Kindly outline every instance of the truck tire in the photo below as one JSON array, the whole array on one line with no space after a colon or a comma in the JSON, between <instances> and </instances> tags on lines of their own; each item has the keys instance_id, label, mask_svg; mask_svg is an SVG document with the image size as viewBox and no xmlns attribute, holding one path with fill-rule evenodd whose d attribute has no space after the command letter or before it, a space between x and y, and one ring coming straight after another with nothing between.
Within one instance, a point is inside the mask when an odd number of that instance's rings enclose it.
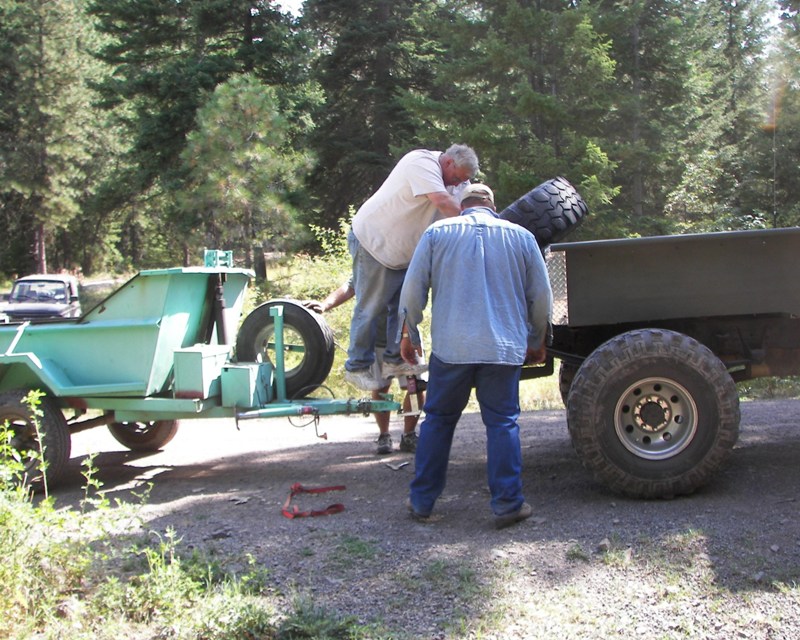
<instances>
[{"instance_id":1,"label":"truck tire","mask_svg":"<svg viewBox=\"0 0 800 640\"><path fill-rule=\"evenodd\" d=\"M584 466L612 490L628 496L642 498L667 498L690 493L707 482L728 456L738 437L740 414L737 390L723 363L705 346L682 334L666 330L644 329L621 334L601 345L585 360L573 380L568 399L568 425L573 445Z\"/></svg>"},{"instance_id":2,"label":"truck tire","mask_svg":"<svg viewBox=\"0 0 800 640\"><path fill-rule=\"evenodd\" d=\"M557 177L541 184L517 200L500 212L499 217L523 226L535 235L538 245L542 250L550 244L557 242L581 222L588 213L587 205L574 187L564 177Z\"/></svg>"},{"instance_id":3,"label":"truck tire","mask_svg":"<svg viewBox=\"0 0 800 640\"><path fill-rule=\"evenodd\" d=\"M294 300L276 299L263 304L255 309L246 317L239 330L236 343L236 357L239 362L269 362L275 366L274 349L274 321L270 309L282 305L284 326L284 361L287 397L291 399L310 394L327 379L333 364L335 353L335 346L333 332L323 318Z\"/></svg>"},{"instance_id":4,"label":"truck tire","mask_svg":"<svg viewBox=\"0 0 800 640\"><path fill-rule=\"evenodd\" d=\"M559 390L564 406L568 407L568 396L571 386L579 367L576 365L562 361L559 368Z\"/></svg>"},{"instance_id":5,"label":"truck tire","mask_svg":"<svg viewBox=\"0 0 800 640\"><path fill-rule=\"evenodd\" d=\"M29 407L24 400L29 390L17 389L0 393L0 424L7 423L12 435L11 446L19 453L24 466L22 481L36 490L43 488L45 478L42 473L40 456L41 448L35 424ZM56 485L65 471L70 457L71 447L69 428L61 410L50 397L41 397L39 409L43 414L37 418L44 448L45 474L48 486Z\"/></svg>"},{"instance_id":6,"label":"truck tire","mask_svg":"<svg viewBox=\"0 0 800 640\"><path fill-rule=\"evenodd\" d=\"M109 424L108 428L111 434L118 442L132 451L147 452L154 452L160 450L174 438L178 430L179 424L177 420L159 420L161 421L137 422L118 422Z\"/></svg>"}]
</instances>

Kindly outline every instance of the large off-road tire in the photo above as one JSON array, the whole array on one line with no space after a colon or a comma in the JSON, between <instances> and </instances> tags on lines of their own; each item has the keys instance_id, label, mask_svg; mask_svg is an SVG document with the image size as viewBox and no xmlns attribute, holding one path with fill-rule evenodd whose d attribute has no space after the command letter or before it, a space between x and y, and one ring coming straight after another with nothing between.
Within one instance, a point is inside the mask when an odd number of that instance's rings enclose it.
<instances>
[{"instance_id":1,"label":"large off-road tire","mask_svg":"<svg viewBox=\"0 0 800 640\"><path fill-rule=\"evenodd\" d=\"M284 362L287 398L294 398L310 394L327 379L334 361L335 347L333 332L323 318L296 301L277 299L263 304L255 309L246 317L239 330L236 343L236 357L239 362L269 362L275 366L274 320L270 310L278 306L283 306Z\"/></svg>"},{"instance_id":2,"label":"large off-road tire","mask_svg":"<svg viewBox=\"0 0 800 640\"><path fill-rule=\"evenodd\" d=\"M22 481L37 489L44 487L41 461L42 443L44 447L45 474L48 486L56 485L66 469L70 457L71 443L68 425L61 410L50 397L41 397L39 408L42 414L38 419L39 435L29 407L24 401L29 390L16 389L0 393L0 425L7 421L12 434L11 445L19 454L24 466Z\"/></svg>"},{"instance_id":3,"label":"large off-road tire","mask_svg":"<svg viewBox=\"0 0 800 640\"><path fill-rule=\"evenodd\" d=\"M583 199L574 187L564 177L557 177L541 184L517 200L500 212L499 216L524 227L534 234L541 249L560 240L581 222L588 213L588 209Z\"/></svg>"},{"instance_id":4,"label":"large off-road tire","mask_svg":"<svg viewBox=\"0 0 800 640\"><path fill-rule=\"evenodd\" d=\"M179 425L178 420L160 420L162 421L138 422L118 422L109 424L108 428L112 436L121 444L131 450L142 452L154 452L160 450L174 438L177 433Z\"/></svg>"},{"instance_id":5,"label":"large off-road tire","mask_svg":"<svg viewBox=\"0 0 800 640\"><path fill-rule=\"evenodd\" d=\"M582 462L598 480L617 492L639 498L667 498L690 493L708 481L728 456L738 437L740 414L736 387L724 365L710 350L693 339L675 332L655 329L644 329L621 334L598 347L580 367L571 385L568 402L568 425L573 445Z\"/></svg>"},{"instance_id":6,"label":"large off-road tire","mask_svg":"<svg viewBox=\"0 0 800 640\"><path fill-rule=\"evenodd\" d=\"M579 367L578 365L573 364L562 361L559 368L559 390L564 406L567 407L569 393L571 386Z\"/></svg>"}]
</instances>

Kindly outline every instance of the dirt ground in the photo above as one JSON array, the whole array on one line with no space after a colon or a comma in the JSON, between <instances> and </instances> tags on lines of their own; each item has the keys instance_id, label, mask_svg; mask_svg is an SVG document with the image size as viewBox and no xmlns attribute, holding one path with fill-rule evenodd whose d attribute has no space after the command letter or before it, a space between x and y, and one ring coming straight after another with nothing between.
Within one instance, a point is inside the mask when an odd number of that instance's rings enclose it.
<instances>
[{"instance_id":1,"label":"dirt ground","mask_svg":"<svg viewBox=\"0 0 800 640\"><path fill-rule=\"evenodd\" d=\"M485 483L483 427L478 414L465 415L457 429L446 492L437 505L438 522L422 524L411 521L405 509L408 483L413 473L413 456L399 453L379 457L374 454L376 431L371 417L326 417L318 426L328 439L318 438L314 426L295 428L286 418L243 422L237 428L233 420L184 422L176 438L160 453L143 455L125 451L103 428L75 435L68 479L54 493L59 505L77 504L82 494L81 462L89 452L99 452L94 462L109 497L127 499L149 482L154 483L144 513L146 530L161 531L174 526L185 549L204 549L234 567L250 556L269 572L272 602L286 606L299 594L323 607L388 629L388 637L429 638L591 638L598 637L679 638L800 638L800 401L743 402L741 437L728 463L708 485L691 496L668 501L629 500L610 493L585 471L571 448L563 411L528 412L521 418L526 499L534 506L534 518L503 531L494 530ZM325 517L286 519L280 509L294 482L309 487L345 485L345 491L295 497L299 509L320 509L336 501L345 505L345 511ZM392 427L396 448L401 424L394 418Z\"/></svg>"}]
</instances>

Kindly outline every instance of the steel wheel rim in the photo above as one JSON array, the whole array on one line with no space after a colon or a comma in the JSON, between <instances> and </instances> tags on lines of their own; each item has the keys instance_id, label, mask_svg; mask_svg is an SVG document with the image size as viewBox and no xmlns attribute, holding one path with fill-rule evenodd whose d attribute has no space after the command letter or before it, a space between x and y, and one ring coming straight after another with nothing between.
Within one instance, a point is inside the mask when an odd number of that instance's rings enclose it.
<instances>
[{"instance_id":1,"label":"steel wheel rim","mask_svg":"<svg viewBox=\"0 0 800 640\"><path fill-rule=\"evenodd\" d=\"M666 378L647 378L638 381L628 387L621 395L614 412L614 424L616 433L620 441L626 449L638 457L648 460L662 460L671 458L683 451L692 441L697 431L697 406L691 394L681 384Z\"/></svg>"},{"instance_id":2,"label":"steel wheel rim","mask_svg":"<svg viewBox=\"0 0 800 640\"><path fill-rule=\"evenodd\" d=\"M42 451L36 427L29 417L17 412L5 412L0 417L0 422L7 422L10 436L8 443L11 448L18 452L25 473L29 473L37 467Z\"/></svg>"},{"instance_id":3,"label":"steel wheel rim","mask_svg":"<svg viewBox=\"0 0 800 640\"><path fill-rule=\"evenodd\" d=\"M1 420L8 423L8 429L11 435L11 439L9 443L14 449L20 450L24 449L38 451L39 449L38 441L35 428L31 421L23 416L15 416L7 414L2 416Z\"/></svg>"}]
</instances>

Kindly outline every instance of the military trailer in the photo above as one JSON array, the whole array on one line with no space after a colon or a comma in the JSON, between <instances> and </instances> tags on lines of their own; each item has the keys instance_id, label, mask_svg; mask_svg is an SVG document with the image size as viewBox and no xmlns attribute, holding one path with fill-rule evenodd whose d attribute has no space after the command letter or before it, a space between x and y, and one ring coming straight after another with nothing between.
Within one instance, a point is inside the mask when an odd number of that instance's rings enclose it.
<instances>
[{"instance_id":1,"label":"military trailer","mask_svg":"<svg viewBox=\"0 0 800 640\"><path fill-rule=\"evenodd\" d=\"M690 493L708 481L723 463L737 440L740 416L736 382L762 377L800 375L800 242L799 228L777 229L551 244L548 265L555 298L552 341L548 350L549 360L560 359L559 384L566 406L570 437L579 458L598 480L621 494L642 498L667 497ZM546 369L526 368L526 378L548 373Z\"/></svg>"}]
</instances>

